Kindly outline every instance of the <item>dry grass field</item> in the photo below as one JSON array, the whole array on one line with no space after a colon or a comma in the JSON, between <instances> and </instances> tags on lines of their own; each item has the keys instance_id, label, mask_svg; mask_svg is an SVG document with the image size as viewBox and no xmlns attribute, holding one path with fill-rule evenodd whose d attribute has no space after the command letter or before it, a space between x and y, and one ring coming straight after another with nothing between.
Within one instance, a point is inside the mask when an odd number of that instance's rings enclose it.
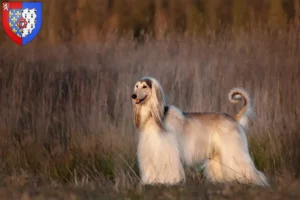
<instances>
[{"instance_id":1,"label":"dry grass field","mask_svg":"<svg viewBox=\"0 0 300 200\"><path fill-rule=\"evenodd\" d=\"M59 22L53 12L55 5L60 5L62 1L44 1L45 9L45 27L34 41L21 48L11 42L3 33L0 37L0 199L190 199L300 199L300 193L300 33L300 22L296 20L281 27L279 21L265 26L253 23L250 28L237 31L230 28L219 28L210 32L207 28L203 36L181 33L157 37L157 33L147 32L137 40L135 35L119 35L109 34L109 38L93 37L107 26L98 20L94 22L95 27L87 25L88 29L80 29L85 26L90 12L100 13L101 5L89 7L87 1L76 1L79 7L75 14ZM254 99L256 118L251 124L247 134L251 155L258 169L265 173L272 187L267 189L241 185L212 185L206 181L197 167L186 169L187 181L185 185L170 187L139 187L139 174L136 157L137 135L134 129L131 96L134 83L143 76L153 76L159 80L167 96L167 102L176 106L185 111L210 111L236 113L242 105L232 105L226 96L232 87L244 87ZM125 22L123 7L115 3L117 11L105 11L109 23L113 24L115 15L119 16L119 25ZM210 4L204 4L196 8L201 10L203 6L210 11L203 17L212 25L216 25L216 7ZM278 0L274 0L268 8L283 20L285 15ZM172 9L183 9L185 14L191 13L191 5L186 7L175 6L170 3L167 13L173 13ZM73 40L67 38L66 30L59 29L59 27L69 27L77 37ZM233 1L232 5L236 12L245 7L242 1ZM136 16L130 18L132 23L138 23L139 15L133 9L131 14ZM198 22L197 19L185 17L186 23ZM290 9L291 5L284 0L285 9ZM69 0L65 8L73 10ZM169 25L173 19L172 15L168 15ZM155 20L149 29L155 30ZM298 1L294 0L294 4L299 6ZM135 5L136 1L131 1L131 5ZM58 11L62 16L66 13ZM163 10L159 16L164 16ZM265 21L271 21L266 16Z\"/></svg>"},{"instance_id":2,"label":"dry grass field","mask_svg":"<svg viewBox=\"0 0 300 200\"><path fill-rule=\"evenodd\" d=\"M137 188L139 177L135 154L137 138L132 121L131 93L134 82L144 75L154 76L160 81L167 95L168 103L176 105L185 111L211 111L235 113L242 105L231 105L226 96L230 89L237 86L246 88L254 99L257 118L251 125L248 134L250 152L258 168L266 173L274 188L297 187L300 168L299 102L300 74L300 53L298 28L292 28L287 31L272 33L262 30L249 34L245 33L235 37L225 33L221 36L208 39L197 39L180 37L158 41L147 38L141 45L128 38L122 38L111 42L77 45L69 44L50 46L11 47L9 50L6 43L0 47L0 118L1 122L0 141L0 172L3 188L17 187L20 191L41 186L53 188L85 188L92 193L103 191L103 195L117 194ZM191 193L183 189L174 190L170 188L161 191L163 195L174 195L183 190L184 195L220 195L226 187L219 190L217 186L209 187L197 169L187 169L188 179L186 188L191 188ZM231 190L233 197L243 191L251 196L269 190L253 189L253 194L243 186ZM149 198L159 193L148 191Z\"/></svg>"}]
</instances>

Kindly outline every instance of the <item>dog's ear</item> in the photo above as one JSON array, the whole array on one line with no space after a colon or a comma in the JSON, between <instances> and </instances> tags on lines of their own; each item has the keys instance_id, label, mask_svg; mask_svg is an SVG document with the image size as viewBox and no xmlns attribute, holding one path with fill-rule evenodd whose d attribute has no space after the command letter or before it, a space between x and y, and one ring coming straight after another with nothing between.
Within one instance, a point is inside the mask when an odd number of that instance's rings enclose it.
<instances>
[{"instance_id":1,"label":"dog's ear","mask_svg":"<svg viewBox=\"0 0 300 200\"><path fill-rule=\"evenodd\" d=\"M134 121L136 129L138 129L140 126L140 119L141 121L140 116L140 106L137 106L133 105L134 107Z\"/></svg>"},{"instance_id":2,"label":"dog's ear","mask_svg":"<svg viewBox=\"0 0 300 200\"><path fill-rule=\"evenodd\" d=\"M164 95L163 90L159 83L155 80L152 79L151 82L152 82L152 86L151 103L151 115L156 123L160 128L164 129L164 123L163 125L164 115L164 108L166 104L164 99Z\"/></svg>"},{"instance_id":3,"label":"dog's ear","mask_svg":"<svg viewBox=\"0 0 300 200\"><path fill-rule=\"evenodd\" d=\"M133 112L134 110L133 114L135 115L133 115L135 128L138 129L140 126L141 121L140 117L141 119L140 113L141 107L137 105L136 104L132 99Z\"/></svg>"}]
</instances>

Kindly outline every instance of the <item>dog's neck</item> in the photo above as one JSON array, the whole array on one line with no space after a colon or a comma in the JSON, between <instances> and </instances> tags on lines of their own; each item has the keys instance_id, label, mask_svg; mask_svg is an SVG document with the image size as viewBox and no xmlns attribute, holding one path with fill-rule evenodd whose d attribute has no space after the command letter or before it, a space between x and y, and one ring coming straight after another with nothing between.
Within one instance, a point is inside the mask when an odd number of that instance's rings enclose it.
<instances>
[{"instance_id":1,"label":"dog's neck","mask_svg":"<svg viewBox=\"0 0 300 200\"><path fill-rule=\"evenodd\" d=\"M137 129L142 129L148 121L149 120L151 115L150 116L150 111L148 107L141 105L135 105L134 111L134 115L135 125Z\"/></svg>"},{"instance_id":2,"label":"dog's neck","mask_svg":"<svg viewBox=\"0 0 300 200\"><path fill-rule=\"evenodd\" d=\"M151 123L155 124L154 118L152 116L150 110L150 108L142 105L136 105L134 109L135 109L134 114L135 125L137 129L143 129L147 124ZM165 106L164 109L164 119L167 114L169 110L169 106Z\"/></svg>"}]
</instances>

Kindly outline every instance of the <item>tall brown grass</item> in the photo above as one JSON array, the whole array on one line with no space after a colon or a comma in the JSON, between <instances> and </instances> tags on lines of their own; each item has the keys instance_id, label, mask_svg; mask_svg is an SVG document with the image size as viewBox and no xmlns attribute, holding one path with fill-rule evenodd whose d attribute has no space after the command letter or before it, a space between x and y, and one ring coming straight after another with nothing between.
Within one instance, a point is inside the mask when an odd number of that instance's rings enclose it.
<instances>
[{"instance_id":1,"label":"tall brown grass","mask_svg":"<svg viewBox=\"0 0 300 200\"><path fill-rule=\"evenodd\" d=\"M257 29L250 34L245 32L234 36L228 31L216 37L201 39L181 36L159 40L148 38L141 44L129 38L123 37L115 40L77 45L69 43L62 45L30 45L23 47L17 47L4 42L0 47L0 158L0 175L5 179L24 183L31 180L49 183L65 183L73 185L90 185L97 187L113 186L118 189L130 187L138 182L139 176L135 157L137 136L132 123L131 93L134 82L144 75L156 77L161 83L168 98L168 103L173 104L185 111L212 111L236 113L240 107L229 103L226 95L232 87L245 87L254 99L257 116L248 133L250 151L259 169L264 171L271 180L279 181L288 177L297 179L300 171L299 124L300 56L298 26L292 26L287 30L272 32L262 29ZM190 169L188 181L202 181L201 175Z\"/></svg>"},{"instance_id":2,"label":"tall brown grass","mask_svg":"<svg viewBox=\"0 0 300 200\"><path fill-rule=\"evenodd\" d=\"M125 32L131 31L134 37L141 37L145 33L157 39L162 39L171 33L192 34L199 36L217 34L225 27L229 27L234 32L241 30L246 30L251 31L254 26L263 25L267 25L271 28L283 28L291 22L299 21L300 17L300 5L298 0L225 0L221 1L217 0L174 0L170 1L166 0L97 0L40 0L43 4L43 23L41 31L33 42L43 42L53 44L62 43L66 41L78 42L89 41L97 41L100 39L109 37L113 33L117 33L121 35ZM0 41L9 40L0 26ZM0 3L7 1L14 2L19 0L0 0Z\"/></svg>"}]
</instances>

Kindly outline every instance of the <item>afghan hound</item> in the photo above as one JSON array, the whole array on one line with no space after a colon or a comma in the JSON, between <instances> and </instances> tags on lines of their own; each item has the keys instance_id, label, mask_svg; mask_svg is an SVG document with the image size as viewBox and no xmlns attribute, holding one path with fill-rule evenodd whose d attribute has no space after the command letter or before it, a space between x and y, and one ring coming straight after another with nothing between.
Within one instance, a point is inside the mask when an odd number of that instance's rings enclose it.
<instances>
[{"instance_id":1,"label":"afghan hound","mask_svg":"<svg viewBox=\"0 0 300 200\"><path fill-rule=\"evenodd\" d=\"M183 165L190 166L194 166L197 164L202 164L205 176L212 182L226 183L235 181L245 184L252 184L264 186L269 186L266 178L264 174L257 170L250 156L245 132L249 121L254 114L252 102L247 92L241 88L235 88L230 91L229 96L229 100L234 103L244 100L244 105L238 114L233 117L225 113L191 113L183 112L174 106L166 104L163 89L157 80L151 77L144 77L135 84L132 96L134 111L134 118L135 126L139 133L139 139L137 155L141 174L141 184L176 184L186 180Z\"/></svg>"}]
</instances>

